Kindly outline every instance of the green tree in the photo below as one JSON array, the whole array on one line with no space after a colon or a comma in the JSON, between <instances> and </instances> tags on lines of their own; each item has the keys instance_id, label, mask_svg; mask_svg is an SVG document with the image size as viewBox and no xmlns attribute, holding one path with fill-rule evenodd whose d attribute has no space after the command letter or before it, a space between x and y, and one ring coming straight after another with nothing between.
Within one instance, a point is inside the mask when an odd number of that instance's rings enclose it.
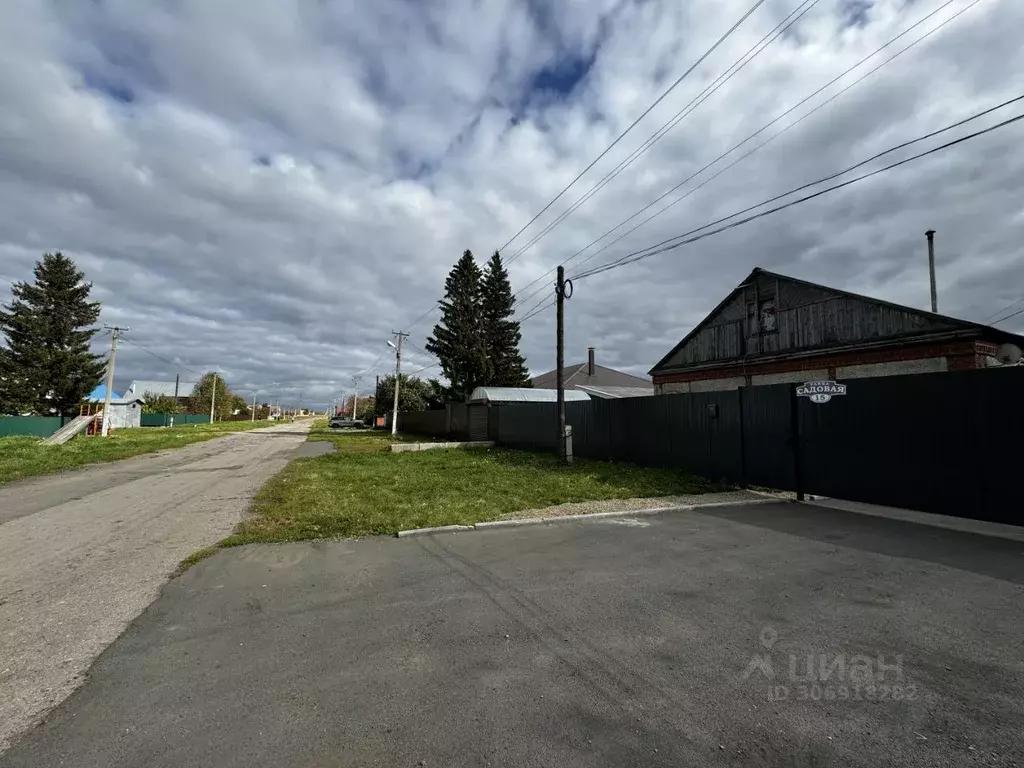
<instances>
[{"instance_id":1,"label":"green tree","mask_svg":"<svg viewBox=\"0 0 1024 768\"><path fill-rule=\"evenodd\" d=\"M404 412L421 411L443 406L445 401L444 389L437 380L424 381L418 378L401 374L399 393L399 410ZM394 400L394 375L390 375L381 380L374 403L374 412L378 415L383 415L392 411ZM372 411L360 412L368 415Z\"/></svg>"},{"instance_id":2,"label":"green tree","mask_svg":"<svg viewBox=\"0 0 1024 768\"><path fill-rule=\"evenodd\" d=\"M489 364L488 369L489 375L485 383L492 386L511 387L530 387L528 370L520 350L521 333L519 322L512 319L514 314L514 299L509 278L499 253L495 251L485 268L481 286L481 304L483 335L486 346Z\"/></svg>"},{"instance_id":3,"label":"green tree","mask_svg":"<svg viewBox=\"0 0 1024 768\"><path fill-rule=\"evenodd\" d=\"M231 395L231 405L230 414L240 416L251 416L250 406L244 398L238 395Z\"/></svg>"},{"instance_id":4,"label":"green tree","mask_svg":"<svg viewBox=\"0 0 1024 768\"><path fill-rule=\"evenodd\" d=\"M204 374L196 384L189 398L189 412L196 414L210 414L211 400L214 390L214 381L216 381L215 416L215 421L227 419L231 415L233 407L233 395L228 388L222 377L212 372Z\"/></svg>"},{"instance_id":5,"label":"green tree","mask_svg":"<svg viewBox=\"0 0 1024 768\"><path fill-rule=\"evenodd\" d=\"M160 395L150 392L146 392L143 396L144 400L143 409L143 413L160 413L177 414L181 413L185 410L173 396L165 395Z\"/></svg>"},{"instance_id":6,"label":"green tree","mask_svg":"<svg viewBox=\"0 0 1024 768\"><path fill-rule=\"evenodd\" d=\"M5 346L0 349L0 408L8 412L27 411L38 413L74 413L86 395L101 381L105 368L104 356L91 354L90 343L97 329L93 325L100 315L100 303L88 301L92 286L70 258L57 252L44 254L34 269L35 283L17 282L12 287L13 300L7 305L0 305L0 328L5 339Z\"/></svg>"},{"instance_id":7,"label":"green tree","mask_svg":"<svg viewBox=\"0 0 1024 768\"><path fill-rule=\"evenodd\" d=\"M482 324L481 273L470 250L466 250L446 279L444 298L440 301L441 319L427 340L426 349L439 359L444 376L450 383L450 392L453 398L466 399L474 389L489 378L489 366Z\"/></svg>"}]
</instances>

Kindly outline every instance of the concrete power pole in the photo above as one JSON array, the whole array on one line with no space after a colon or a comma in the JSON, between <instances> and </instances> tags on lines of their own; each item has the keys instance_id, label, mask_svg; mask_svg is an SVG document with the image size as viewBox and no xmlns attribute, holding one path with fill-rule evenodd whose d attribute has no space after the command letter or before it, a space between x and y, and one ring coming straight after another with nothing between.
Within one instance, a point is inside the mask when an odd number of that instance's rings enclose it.
<instances>
[{"instance_id":1,"label":"concrete power pole","mask_svg":"<svg viewBox=\"0 0 1024 768\"><path fill-rule=\"evenodd\" d=\"M925 232L928 244L929 273L930 281L931 309L932 313L937 313L937 297L936 274L934 244L935 229Z\"/></svg>"},{"instance_id":2,"label":"concrete power pole","mask_svg":"<svg viewBox=\"0 0 1024 768\"><path fill-rule=\"evenodd\" d=\"M211 399L210 420L211 425L214 421L215 417L215 409L216 387L218 379L218 375L215 371L213 375Z\"/></svg>"},{"instance_id":3,"label":"concrete power pole","mask_svg":"<svg viewBox=\"0 0 1024 768\"><path fill-rule=\"evenodd\" d=\"M104 326L112 331L112 336L110 356L108 361L106 381L104 405L102 415L102 436L106 437L109 433L110 423L109 415L114 381L115 360L120 330L128 331L130 327Z\"/></svg>"},{"instance_id":4,"label":"concrete power pole","mask_svg":"<svg viewBox=\"0 0 1024 768\"><path fill-rule=\"evenodd\" d=\"M253 422L255 421L256 405L257 392L253 392L253 397L251 415L251 421Z\"/></svg>"},{"instance_id":5,"label":"concrete power pole","mask_svg":"<svg viewBox=\"0 0 1024 768\"><path fill-rule=\"evenodd\" d=\"M359 385L362 377L358 375L352 377L354 390L352 416L353 420L357 420L358 400Z\"/></svg>"},{"instance_id":6,"label":"concrete power pole","mask_svg":"<svg viewBox=\"0 0 1024 768\"><path fill-rule=\"evenodd\" d=\"M397 344L389 341L388 343L396 349L396 367L392 426L391 431L393 436L397 435L397 423L399 408L399 398L401 363L401 354L403 339L410 334L399 331L391 331L397 337Z\"/></svg>"}]
</instances>

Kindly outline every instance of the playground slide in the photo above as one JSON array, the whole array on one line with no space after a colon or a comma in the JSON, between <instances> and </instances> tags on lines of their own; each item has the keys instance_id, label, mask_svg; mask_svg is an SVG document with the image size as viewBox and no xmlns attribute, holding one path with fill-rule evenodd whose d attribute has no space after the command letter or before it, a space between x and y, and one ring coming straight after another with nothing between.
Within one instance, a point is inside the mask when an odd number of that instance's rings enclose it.
<instances>
[{"instance_id":1,"label":"playground slide","mask_svg":"<svg viewBox=\"0 0 1024 768\"><path fill-rule=\"evenodd\" d=\"M77 417L72 421L66 424L48 438L42 442L46 445L63 445L77 435L84 431L92 421L102 414L102 410L98 412L90 415L84 415Z\"/></svg>"}]
</instances>

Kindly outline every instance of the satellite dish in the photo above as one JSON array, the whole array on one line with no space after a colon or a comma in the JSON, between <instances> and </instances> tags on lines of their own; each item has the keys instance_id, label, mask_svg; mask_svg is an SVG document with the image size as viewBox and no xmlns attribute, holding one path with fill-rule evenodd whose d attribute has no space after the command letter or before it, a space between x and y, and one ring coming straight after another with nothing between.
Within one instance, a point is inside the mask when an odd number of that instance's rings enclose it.
<instances>
[{"instance_id":1,"label":"satellite dish","mask_svg":"<svg viewBox=\"0 0 1024 768\"><path fill-rule=\"evenodd\" d=\"M1011 343L1004 343L997 349L995 357L999 361L1001 365L1007 365L1011 366L1016 365L1022 360L1022 352L1020 348Z\"/></svg>"}]
</instances>

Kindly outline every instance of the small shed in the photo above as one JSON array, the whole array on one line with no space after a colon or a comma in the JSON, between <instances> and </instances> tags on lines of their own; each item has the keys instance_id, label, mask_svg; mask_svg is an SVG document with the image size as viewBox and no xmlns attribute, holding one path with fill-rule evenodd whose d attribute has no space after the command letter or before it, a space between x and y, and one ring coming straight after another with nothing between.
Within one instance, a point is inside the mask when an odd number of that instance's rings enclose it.
<instances>
[{"instance_id":1,"label":"small shed","mask_svg":"<svg viewBox=\"0 0 1024 768\"><path fill-rule=\"evenodd\" d=\"M110 400L110 426L115 429L133 428L141 426L142 405L146 402L140 397L128 397Z\"/></svg>"},{"instance_id":2,"label":"small shed","mask_svg":"<svg viewBox=\"0 0 1024 768\"><path fill-rule=\"evenodd\" d=\"M500 405L520 403L552 403L557 402L557 389L521 388L495 387L477 387L472 393L467 402L471 404L494 405ZM583 391L566 389L564 393L566 402L590 400L590 396Z\"/></svg>"},{"instance_id":3,"label":"small shed","mask_svg":"<svg viewBox=\"0 0 1024 768\"><path fill-rule=\"evenodd\" d=\"M129 395L122 397L117 397L116 392L112 392L112 397L110 403L109 423L112 428L118 429L141 427L142 404L146 401L141 397ZM93 413L105 406L105 388L99 387L87 398L93 407ZM92 397L99 391L100 398Z\"/></svg>"}]
</instances>

